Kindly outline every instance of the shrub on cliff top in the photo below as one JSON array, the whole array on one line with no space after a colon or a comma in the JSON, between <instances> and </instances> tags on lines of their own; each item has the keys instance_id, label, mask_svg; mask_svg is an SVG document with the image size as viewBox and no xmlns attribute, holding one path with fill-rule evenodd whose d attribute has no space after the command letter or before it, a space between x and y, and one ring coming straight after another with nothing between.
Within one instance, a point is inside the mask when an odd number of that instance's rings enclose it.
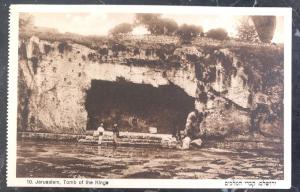
<instances>
[{"instance_id":1,"label":"shrub on cliff top","mask_svg":"<svg viewBox=\"0 0 300 192\"><path fill-rule=\"evenodd\" d=\"M127 34L132 32L133 28L131 24L127 23L122 23L118 25L113 28L110 32L112 35Z\"/></svg>"},{"instance_id":2,"label":"shrub on cliff top","mask_svg":"<svg viewBox=\"0 0 300 192\"><path fill-rule=\"evenodd\" d=\"M178 25L174 20L165 18L166 19L162 19L161 18L160 23L162 26L164 30L163 34L168 35L173 35L178 29Z\"/></svg>"},{"instance_id":3,"label":"shrub on cliff top","mask_svg":"<svg viewBox=\"0 0 300 192\"><path fill-rule=\"evenodd\" d=\"M218 40L222 40L220 41L228 39L228 35L227 31L221 28L216 28L218 29L213 29L209 30L206 34L207 37L210 38Z\"/></svg>"},{"instance_id":4,"label":"shrub on cliff top","mask_svg":"<svg viewBox=\"0 0 300 192\"><path fill-rule=\"evenodd\" d=\"M182 25L181 25L177 31L177 34L180 38L183 43L188 43L192 41L194 37L201 36L203 35L203 28L200 26L190 25L184 24Z\"/></svg>"},{"instance_id":5,"label":"shrub on cliff top","mask_svg":"<svg viewBox=\"0 0 300 192\"><path fill-rule=\"evenodd\" d=\"M144 25L151 34L158 35L172 35L177 31L178 27L178 25L175 20L167 18L161 18L161 15L159 14L145 13L137 13L135 17L135 23L138 25Z\"/></svg>"}]
</instances>

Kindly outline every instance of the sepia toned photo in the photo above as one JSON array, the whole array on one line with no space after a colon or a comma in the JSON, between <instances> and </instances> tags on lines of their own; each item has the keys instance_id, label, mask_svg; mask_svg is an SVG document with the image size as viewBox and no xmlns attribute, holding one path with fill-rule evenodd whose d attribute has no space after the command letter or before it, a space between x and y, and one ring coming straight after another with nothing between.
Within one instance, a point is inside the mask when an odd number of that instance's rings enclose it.
<instances>
[{"instance_id":1,"label":"sepia toned photo","mask_svg":"<svg viewBox=\"0 0 300 192\"><path fill-rule=\"evenodd\" d=\"M16 23L11 29L15 30L15 41L10 41L16 60L12 63L16 79L14 93L15 102L14 127L7 127L14 130L15 138L15 167L12 172L16 179L29 178L37 179L23 184L34 184L42 186L56 185L82 187L78 185L78 179L103 179L109 183L110 179L117 179L128 182L129 187L140 186L130 183L137 179L166 182L174 180L195 182L203 180L255 180L273 181L269 185L257 186L268 188L288 179L285 152L285 143L290 129L285 112L286 98L285 91L286 69L290 69L290 63L286 63L286 53L291 49L284 43L288 41L285 14L222 14L216 11L210 13L191 11L180 12L149 11L128 6L126 11L113 11L104 7L98 11L85 9L76 11L47 11L40 9L15 11Z\"/></svg>"}]
</instances>

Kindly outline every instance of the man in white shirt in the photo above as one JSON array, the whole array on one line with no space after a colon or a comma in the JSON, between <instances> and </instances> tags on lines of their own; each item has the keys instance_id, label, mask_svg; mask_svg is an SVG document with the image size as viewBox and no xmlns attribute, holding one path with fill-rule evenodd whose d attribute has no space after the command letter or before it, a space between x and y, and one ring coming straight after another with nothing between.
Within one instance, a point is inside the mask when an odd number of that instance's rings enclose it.
<instances>
[{"instance_id":1,"label":"man in white shirt","mask_svg":"<svg viewBox=\"0 0 300 192\"><path fill-rule=\"evenodd\" d=\"M105 124L101 123L97 130L98 134L99 132L98 142L99 146L102 142L102 141L105 129L104 130L104 125Z\"/></svg>"}]
</instances>

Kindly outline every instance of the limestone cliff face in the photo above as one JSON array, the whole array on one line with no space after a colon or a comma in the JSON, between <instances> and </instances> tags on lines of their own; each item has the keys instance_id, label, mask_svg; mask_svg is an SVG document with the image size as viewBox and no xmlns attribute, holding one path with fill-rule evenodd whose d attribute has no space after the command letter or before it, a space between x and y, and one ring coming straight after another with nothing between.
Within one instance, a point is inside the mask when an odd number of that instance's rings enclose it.
<instances>
[{"instance_id":1,"label":"limestone cliff face","mask_svg":"<svg viewBox=\"0 0 300 192\"><path fill-rule=\"evenodd\" d=\"M234 47L236 48L207 47L199 45L179 45L178 43L162 44L141 43L137 44L122 42L110 42L97 49L92 49L86 46L67 41L59 42L50 42L33 36L27 39L21 39L19 43L19 84L18 129L45 132L70 133L81 133L86 131L88 116L85 106L86 94L90 87L92 80L117 81L121 80L138 84L147 84L156 87L163 85L173 84L184 90L187 94L195 99L195 109L207 112L207 117L200 127L209 135L223 135L232 131L247 132L249 125L249 111L253 102L249 101L254 89L265 90L276 105L282 105L283 91L283 81L282 50L278 50L262 53L252 48ZM274 73L278 76L268 80ZM272 58L275 54L276 58Z\"/></svg>"}]
</instances>

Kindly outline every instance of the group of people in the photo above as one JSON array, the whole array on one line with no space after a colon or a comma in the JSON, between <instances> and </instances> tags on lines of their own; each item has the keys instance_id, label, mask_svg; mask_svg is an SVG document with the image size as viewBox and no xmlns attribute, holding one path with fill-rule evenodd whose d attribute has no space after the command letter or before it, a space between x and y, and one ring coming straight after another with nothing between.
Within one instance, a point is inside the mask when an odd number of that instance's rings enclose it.
<instances>
[{"instance_id":1,"label":"group of people","mask_svg":"<svg viewBox=\"0 0 300 192\"><path fill-rule=\"evenodd\" d=\"M102 143L104 132L105 132L104 123L101 123L99 127L97 128L95 136L98 136L98 144L100 145ZM117 140L120 136L119 131L119 127L117 123L116 122L113 126L112 130L113 134L113 143L115 147L117 144Z\"/></svg>"}]
</instances>

